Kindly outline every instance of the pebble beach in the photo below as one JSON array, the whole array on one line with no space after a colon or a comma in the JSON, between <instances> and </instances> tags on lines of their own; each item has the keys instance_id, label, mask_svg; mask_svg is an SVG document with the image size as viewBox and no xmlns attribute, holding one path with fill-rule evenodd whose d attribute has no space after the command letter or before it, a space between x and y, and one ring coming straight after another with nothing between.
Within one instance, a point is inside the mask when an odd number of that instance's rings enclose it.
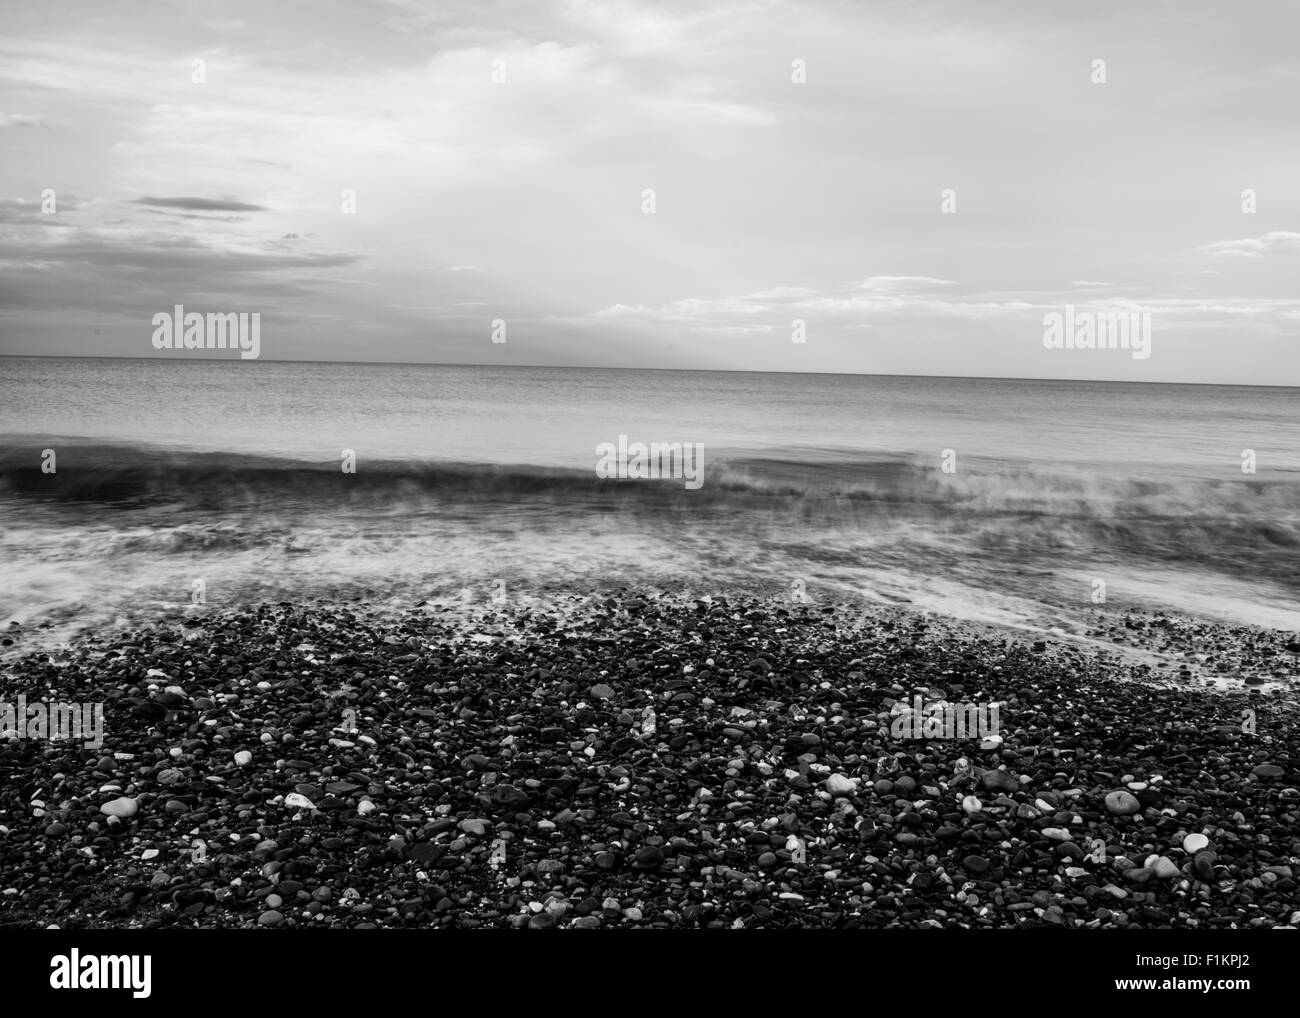
<instances>
[{"instance_id":1,"label":"pebble beach","mask_svg":"<svg viewBox=\"0 0 1300 1018\"><path fill-rule=\"evenodd\" d=\"M627 589L458 608L424 603L400 610L354 601L262 604L236 610L176 609L151 624L48 648L16 624L6 631L5 696L104 704L104 744L0 736L0 926L62 928L923 928L927 927L1244 928L1300 926L1295 866L1300 864L1294 634L1217 625L1213 633L1161 616L1128 615L1097 629L1096 641L1185 651L1186 664L1160 670L1125 653L955 623L898 608L789 603L747 594L699 599ZM997 737L895 739L890 724L918 696L999 706ZM1271 679L1225 691L1201 676L1219 661Z\"/></svg>"}]
</instances>

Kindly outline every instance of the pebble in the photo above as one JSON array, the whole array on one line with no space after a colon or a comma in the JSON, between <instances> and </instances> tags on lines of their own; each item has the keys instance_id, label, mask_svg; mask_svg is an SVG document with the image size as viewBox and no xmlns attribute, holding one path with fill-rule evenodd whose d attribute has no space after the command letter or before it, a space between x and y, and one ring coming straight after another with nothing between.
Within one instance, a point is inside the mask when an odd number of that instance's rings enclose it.
<instances>
[{"instance_id":1,"label":"pebble","mask_svg":"<svg viewBox=\"0 0 1300 1018\"><path fill-rule=\"evenodd\" d=\"M124 819L134 816L138 812L139 806L137 799L126 797L119 797L101 805L100 812L108 816Z\"/></svg>"},{"instance_id":2,"label":"pebble","mask_svg":"<svg viewBox=\"0 0 1300 1018\"><path fill-rule=\"evenodd\" d=\"M1129 792L1124 790L1116 790L1107 794L1105 798L1105 805L1112 814L1124 816L1137 813L1141 807L1137 798Z\"/></svg>"},{"instance_id":3,"label":"pebble","mask_svg":"<svg viewBox=\"0 0 1300 1018\"><path fill-rule=\"evenodd\" d=\"M1209 839L1204 834L1196 833L1191 833L1184 838L1183 845L1184 851L1190 855L1194 855L1199 852L1207 848L1209 844Z\"/></svg>"},{"instance_id":4,"label":"pebble","mask_svg":"<svg viewBox=\"0 0 1300 1018\"><path fill-rule=\"evenodd\" d=\"M856 793L859 786L859 781L838 773L832 775L826 779L825 784L827 791L834 795L848 796Z\"/></svg>"},{"instance_id":5,"label":"pebble","mask_svg":"<svg viewBox=\"0 0 1300 1018\"><path fill-rule=\"evenodd\" d=\"M1010 793L1020 790L1020 782L1016 776L1004 770L997 769L985 771L981 780L985 790L992 792Z\"/></svg>"},{"instance_id":6,"label":"pebble","mask_svg":"<svg viewBox=\"0 0 1300 1018\"><path fill-rule=\"evenodd\" d=\"M671 596L635 599L619 594L545 608L489 605L480 648L458 619L442 611L385 614L368 604L264 604L246 611L212 608L182 643L160 630L106 638L112 652L62 676L39 657L6 662L16 683L108 701L124 697L125 725L99 754L55 742L0 745L0 755L21 751L25 779L0 806L11 833L0 832L5 871L0 911L30 925L148 927L164 923L390 928L528 926L534 915L564 927L954 927L1278 927L1295 909L1294 817L1300 793L1289 785L1300 745L1271 698L1250 696L1272 742L1217 731L1224 705L1207 694L1132 681L1124 666L1064 644L1025 665L1003 640L913 639L895 608L845 641L826 637L838 615L788 606L779 613L739 594L675 607ZM889 737L888 702L908 696L918 676L955 699L981 696L1004 703L1017 731L994 750L941 742L902 747ZM1091 624L1147 646L1190 639L1187 622L1116 611ZM171 704L139 678L153 664L204 695ZM128 824L101 813L101 801L129 795L142 813ZM1215 659L1235 665L1237 630L1213 629ZM1136 800L1131 815L1101 802L1110 789ZM190 847L198 836L210 847L207 866L197 865ZM1095 837L1107 842L1105 860L1091 860ZM965 778L962 748L982 767ZM169 710L131 713L140 700ZM653 707L658 730L641 734Z\"/></svg>"}]
</instances>

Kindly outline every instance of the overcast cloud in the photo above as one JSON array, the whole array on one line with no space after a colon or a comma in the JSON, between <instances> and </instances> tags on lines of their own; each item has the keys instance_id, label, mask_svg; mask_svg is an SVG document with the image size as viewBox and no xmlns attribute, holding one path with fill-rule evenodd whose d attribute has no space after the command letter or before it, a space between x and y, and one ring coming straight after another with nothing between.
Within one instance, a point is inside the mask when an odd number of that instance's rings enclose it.
<instances>
[{"instance_id":1,"label":"overcast cloud","mask_svg":"<svg viewBox=\"0 0 1300 1018\"><path fill-rule=\"evenodd\" d=\"M262 311L262 358L420 361L1205 381L1300 385L1300 136L1295 132L1300 9L1284 4L953 2L648 3L244 2L137 5L55 4L11 6L0 56L0 352L150 356L151 314L169 308ZM1042 317L1065 306L1152 312L1150 359L1045 350ZM509 343L490 342L492 319L508 322ZM806 343L791 343L792 320L806 322ZM956 213L941 212L943 190L955 191ZM355 191L355 215L343 212L343 191ZM1256 212L1242 212L1244 190L1255 191ZM791 80L794 60L804 61L806 83ZM644 191L654 189L654 214L643 213ZM58 211L41 211L49 189Z\"/></svg>"}]
</instances>

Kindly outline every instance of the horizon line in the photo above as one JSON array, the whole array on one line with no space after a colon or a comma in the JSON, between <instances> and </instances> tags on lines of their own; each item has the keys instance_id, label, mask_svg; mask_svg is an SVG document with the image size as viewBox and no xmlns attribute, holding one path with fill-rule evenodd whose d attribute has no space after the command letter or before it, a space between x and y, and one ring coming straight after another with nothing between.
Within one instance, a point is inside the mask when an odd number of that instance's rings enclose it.
<instances>
[{"instance_id":1,"label":"horizon line","mask_svg":"<svg viewBox=\"0 0 1300 1018\"><path fill-rule=\"evenodd\" d=\"M666 367L476 363L413 361L330 360L259 358L248 360L226 357L181 358L150 355L42 354L0 353L0 358L122 360L181 363L254 363L386 366L540 369L562 370L687 372L733 374L798 375L875 378L908 378L960 380L1063 382L1103 384L1160 385L1190 385L1214 387L1296 389L1299 385L1229 382L1207 382L1156 380L1131 380L1021 376L998 376L816 371L782 371L722 368Z\"/></svg>"}]
</instances>

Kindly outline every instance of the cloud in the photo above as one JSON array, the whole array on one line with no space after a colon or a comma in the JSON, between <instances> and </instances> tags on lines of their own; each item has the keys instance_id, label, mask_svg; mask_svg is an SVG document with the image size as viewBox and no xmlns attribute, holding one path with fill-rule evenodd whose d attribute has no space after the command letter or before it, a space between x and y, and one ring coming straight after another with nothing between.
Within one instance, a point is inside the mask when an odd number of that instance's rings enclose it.
<instances>
[{"instance_id":1,"label":"cloud","mask_svg":"<svg viewBox=\"0 0 1300 1018\"><path fill-rule=\"evenodd\" d=\"M1198 250L1216 256L1247 257L1252 258L1283 251L1292 252L1300 251L1300 233L1283 231L1272 231L1259 237L1217 242L1201 246Z\"/></svg>"},{"instance_id":2,"label":"cloud","mask_svg":"<svg viewBox=\"0 0 1300 1018\"><path fill-rule=\"evenodd\" d=\"M47 127L48 123L45 117L39 114L14 114L0 113L0 128L7 127Z\"/></svg>"},{"instance_id":3,"label":"cloud","mask_svg":"<svg viewBox=\"0 0 1300 1018\"><path fill-rule=\"evenodd\" d=\"M444 271L451 272L481 272L486 270L476 265L453 265L445 267Z\"/></svg>"},{"instance_id":4,"label":"cloud","mask_svg":"<svg viewBox=\"0 0 1300 1018\"><path fill-rule=\"evenodd\" d=\"M788 323L791 317L814 317L856 327L867 327L859 320L863 314L885 317L941 317L983 318L1001 314L1022 314L1035 306L1023 300L997 300L941 295L930 292L942 287L956 286L957 282L928 276L874 276L852 286L821 290L799 286L783 286L738 296L681 299L658 306L616 304L591 313L592 320L648 324L670 324L702 331L769 331L772 324L737 324L737 319L765 316Z\"/></svg>"},{"instance_id":5,"label":"cloud","mask_svg":"<svg viewBox=\"0 0 1300 1018\"><path fill-rule=\"evenodd\" d=\"M820 291L803 287L778 287L752 294L705 299L687 298L656 306L616 304L593 312L587 319L631 325L667 325L704 334L733 334L770 331L776 326L785 327L795 317L837 328L865 329L882 322L931 325L944 321L1000 323L1017 328L1047 311L1060 312L1071 297L1056 291L1025 292L1014 294L917 292L958 283L933 277L871 276L872 287L854 286ZM1082 306L1097 312L1150 312L1161 328L1211 329L1233 321L1249 320L1277 329L1300 313L1300 298L1201 298L1161 297L1140 300L1114 296L1087 300Z\"/></svg>"},{"instance_id":6,"label":"cloud","mask_svg":"<svg viewBox=\"0 0 1300 1018\"><path fill-rule=\"evenodd\" d=\"M858 286L864 290L886 293L896 293L913 292L917 290L956 285L953 281L934 277L922 276L873 276L862 281Z\"/></svg>"},{"instance_id":7,"label":"cloud","mask_svg":"<svg viewBox=\"0 0 1300 1018\"><path fill-rule=\"evenodd\" d=\"M1083 288L1114 288L1117 284L1101 281L1077 280L1071 282L1071 286Z\"/></svg>"},{"instance_id":8,"label":"cloud","mask_svg":"<svg viewBox=\"0 0 1300 1018\"><path fill-rule=\"evenodd\" d=\"M42 212L42 203L36 200L0 198L0 225L22 225L46 227L67 227L71 225L64 214L74 211L80 207L80 203L72 197L59 195L56 204L57 213L49 214Z\"/></svg>"},{"instance_id":9,"label":"cloud","mask_svg":"<svg viewBox=\"0 0 1300 1018\"><path fill-rule=\"evenodd\" d=\"M143 197L135 200L131 203L158 208L170 208L194 211L216 211L253 212L270 211L266 207L229 200L192 197Z\"/></svg>"}]
</instances>

